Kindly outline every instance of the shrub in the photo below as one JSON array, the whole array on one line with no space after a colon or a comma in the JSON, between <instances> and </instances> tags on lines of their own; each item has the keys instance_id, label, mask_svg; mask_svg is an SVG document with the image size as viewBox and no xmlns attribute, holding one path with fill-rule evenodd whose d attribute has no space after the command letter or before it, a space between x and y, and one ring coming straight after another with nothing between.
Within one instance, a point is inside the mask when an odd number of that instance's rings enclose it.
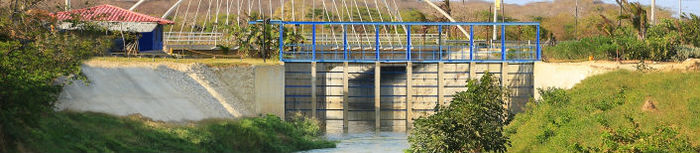
<instances>
[{"instance_id":1,"label":"shrub","mask_svg":"<svg viewBox=\"0 0 700 153\"><path fill-rule=\"evenodd\" d=\"M615 129L605 126L606 131L601 136L602 142L599 147L584 147L579 144L576 144L575 150L582 152L660 152L698 152L700 148L694 147L688 138L688 137L680 135L678 131L674 128L666 125L655 127L653 131L645 131L641 130L640 125L632 117L626 117L631 127L624 126Z\"/></svg>"},{"instance_id":2,"label":"shrub","mask_svg":"<svg viewBox=\"0 0 700 153\"><path fill-rule=\"evenodd\" d=\"M560 88L553 88L549 87L551 88L542 89L538 89L538 91L541 97L542 98L536 102L539 104L548 104L555 105L568 104L571 98L567 95L565 90Z\"/></svg>"},{"instance_id":3,"label":"shrub","mask_svg":"<svg viewBox=\"0 0 700 153\"><path fill-rule=\"evenodd\" d=\"M580 40L576 41L568 41L562 42L554 46L544 48L544 53L543 53L546 58L561 59L573 59L575 60L588 59L589 56L593 56L600 59L611 59L616 57L616 49L621 46L615 44L613 39L609 37L601 36L596 36L594 37L584 38Z\"/></svg>"},{"instance_id":4,"label":"shrub","mask_svg":"<svg viewBox=\"0 0 700 153\"><path fill-rule=\"evenodd\" d=\"M453 99L449 106L437 106L437 110L435 114L428 117L422 117L416 120L414 124L414 128L409 137L410 151L417 152L505 152L510 142L503 132L503 127L507 124L508 112L503 106L505 104L502 98L504 95L504 90L498 85L498 81L491 73L487 73L479 80L470 80L467 84L467 91L459 92L455 94Z\"/></svg>"}]
</instances>

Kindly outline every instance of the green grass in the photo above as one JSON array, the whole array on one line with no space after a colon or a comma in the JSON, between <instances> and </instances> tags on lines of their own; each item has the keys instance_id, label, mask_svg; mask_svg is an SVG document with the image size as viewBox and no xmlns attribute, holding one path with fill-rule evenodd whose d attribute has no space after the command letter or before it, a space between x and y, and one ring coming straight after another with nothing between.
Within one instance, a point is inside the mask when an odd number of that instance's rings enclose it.
<instances>
[{"instance_id":1,"label":"green grass","mask_svg":"<svg viewBox=\"0 0 700 153\"><path fill-rule=\"evenodd\" d=\"M291 122L285 122L275 116L268 116L235 120L211 120L178 125L151 121L136 116L118 117L97 113L58 112L49 114L40 121L40 128L34 130L28 137L24 147L35 152L289 152L319 148L335 147L335 143L319 138L318 126L309 121Z\"/></svg>"},{"instance_id":2,"label":"green grass","mask_svg":"<svg viewBox=\"0 0 700 153\"><path fill-rule=\"evenodd\" d=\"M606 132L604 124L614 129L630 125L624 116L629 116L639 123L642 130L651 131L660 126L667 126L677 129L681 136L686 136L695 147L700 143L700 72L656 72L644 73L621 70L588 78L569 90L564 91L570 98L570 102L558 103L542 102L538 104L530 103L526 112L516 115L514 120L506 129L512 144L508 151L515 152L574 152L575 143L587 147L598 147L602 142L601 135ZM643 111L642 107L647 99L651 99L657 107L655 111Z\"/></svg>"}]
</instances>

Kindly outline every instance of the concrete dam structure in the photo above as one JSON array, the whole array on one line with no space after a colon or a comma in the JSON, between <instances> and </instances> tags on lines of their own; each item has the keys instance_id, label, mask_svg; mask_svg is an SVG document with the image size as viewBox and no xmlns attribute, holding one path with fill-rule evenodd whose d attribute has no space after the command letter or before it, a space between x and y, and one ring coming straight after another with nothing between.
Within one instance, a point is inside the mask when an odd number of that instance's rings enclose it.
<instances>
[{"instance_id":1,"label":"concrete dam structure","mask_svg":"<svg viewBox=\"0 0 700 153\"><path fill-rule=\"evenodd\" d=\"M369 126L389 131L402 131L410 127L413 120L433 113L436 105L447 105L452 99L452 95L457 92L466 90L466 81L470 79L478 79L486 73L491 73L501 80L501 85L509 91L508 104L508 109L513 112L521 112L529 99L534 96L533 81L534 63L400 63L322 63L285 63L285 114L302 113L308 116L314 116L325 123L327 132L338 132L346 130L350 132L361 131L366 131Z\"/></svg>"},{"instance_id":2,"label":"concrete dam structure","mask_svg":"<svg viewBox=\"0 0 700 153\"><path fill-rule=\"evenodd\" d=\"M437 105L449 105L454 93L466 90L466 82L471 79L477 79L490 72L500 80L500 85L508 91L506 107L512 112L522 111L527 101L534 96L534 63L540 59L539 33L539 23L452 23L432 22L420 23L398 22L315 22L255 21L250 24L272 24L282 31L288 26L308 26L312 34L302 42L286 42L280 33L279 58L285 63L284 114L289 117L296 113L320 119L329 133L374 131L403 131L410 128L414 120L434 113ZM506 26L517 26L532 27L537 33L533 40L506 40ZM479 26L500 27L500 40L475 40L474 34ZM402 35L396 37L380 35L382 26L405 27ZM374 33L348 36L348 29L359 26L375 27ZM469 33L468 37L449 35L444 29L454 29L458 27L468 27ZM411 34L411 27L421 27L426 30L421 34ZM425 31L437 32L428 41L425 35Z\"/></svg>"}]
</instances>

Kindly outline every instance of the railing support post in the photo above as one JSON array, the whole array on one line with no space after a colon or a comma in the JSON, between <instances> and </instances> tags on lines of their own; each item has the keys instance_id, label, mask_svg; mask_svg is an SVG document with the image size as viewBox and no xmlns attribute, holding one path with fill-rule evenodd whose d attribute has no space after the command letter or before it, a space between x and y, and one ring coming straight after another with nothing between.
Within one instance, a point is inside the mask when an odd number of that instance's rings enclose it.
<instances>
[{"instance_id":1,"label":"railing support post","mask_svg":"<svg viewBox=\"0 0 700 153\"><path fill-rule=\"evenodd\" d=\"M378 62L380 59L380 50L379 33L379 26L375 26L375 57Z\"/></svg>"},{"instance_id":2,"label":"railing support post","mask_svg":"<svg viewBox=\"0 0 700 153\"><path fill-rule=\"evenodd\" d=\"M503 25L501 27L501 46L502 44L501 48L501 52L502 52L501 56L501 60L504 61L506 60L506 50L505 41L506 37L505 32L506 29L504 28L507 26Z\"/></svg>"},{"instance_id":3,"label":"railing support post","mask_svg":"<svg viewBox=\"0 0 700 153\"><path fill-rule=\"evenodd\" d=\"M438 52L439 58L438 56L438 61L442 61L442 25L438 25Z\"/></svg>"},{"instance_id":4,"label":"railing support post","mask_svg":"<svg viewBox=\"0 0 700 153\"><path fill-rule=\"evenodd\" d=\"M536 46L537 44L536 53L537 55L536 59L537 61L541 60L541 55L540 38L540 25L537 25L536 28L537 29L536 36L537 34L536 39Z\"/></svg>"},{"instance_id":5,"label":"railing support post","mask_svg":"<svg viewBox=\"0 0 700 153\"><path fill-rule=\"evenodd\" d=\"M347 45L348 47L347 34L347 26L345 25L343 25L343 43L344 57L344 61L347 61L348 59L348 52Z\"/></svg>"},{"instance_id":6,"label":"railing support post","mask_svg":"<svg viewBox=\"0 0 700 153\"><path fill-rule=\"evenodd\" d=\"M283 61L284 47L283 49L284 45L283 38L284 31L283 26L285 24L279 24L279 43L278 41L279 45L279 60L282 61Z\"/></svg>"},{"instance_id":7,"label":"railing support post","mask_svg":"<svg viewBox=\"0 0 700 153\"><path fill-rule=\"evenodd\" d=\"M312 61L316 61L316 25L314 24L312 24Z\"/></svg>"},{"instance_id":8,"label":"railing support post","mask_svg":"<svg viewBox=\"0 0 700 153\"><path fill-rule=\"evenodd\" d=\"M406 27L407 38L406 51L406 57L407 61L411 61L411 27L412 26L408 25Z\"/></svg>"},{"instance_id":9,"label":"railing support post","mask_svg":"<svg viewBox=\"0 0 700 153\"><path fill-rule=\"evenodd\" d=\"M470 61L471 61L475 60L473 59L474 47L473 42L474 44L474 36L473 38L474 32L474 26L472 25L470 25L470 44L469 42L470 48Z\"/></svg>"}]
</instances>

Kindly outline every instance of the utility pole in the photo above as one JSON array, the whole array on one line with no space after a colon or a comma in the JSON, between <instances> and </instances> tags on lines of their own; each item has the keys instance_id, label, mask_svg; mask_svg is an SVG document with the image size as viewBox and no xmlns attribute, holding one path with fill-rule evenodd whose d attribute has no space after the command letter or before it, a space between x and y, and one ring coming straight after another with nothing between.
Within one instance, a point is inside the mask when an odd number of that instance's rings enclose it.
<instances>
[{"instance_id":1,"label":"utility pole","mask_svg":"<svg viewBox=\"0 0 700 153\"><path fill-rule=\"evenodd\" d=\"M493 16L494 14L493 19L494 23L498 22L498 20L497 16L500 5L500 3L498 3L502 0L494 0L494 7ZM497 29L496 25L493 25L493 39L491 40L496 40L497 38Z\"/></svg>"},{"instance_id":2,"label":"utility pole","mask_svg":"<svg viewBox=\"0 0 700 153\"><path fill-rule=\"evenodd\" d=\"M651 5L651 22L653 26L655 23L655 4L656 0L652 0Z\"/></svg>"},{"instance_id":3,"label":"utility pole","mask_svg":"<svg viewBox=\"0 0 700 153\"><path fill-rule=\"evenodd\" d=\"M678 10L679 19L683 18L682 17L682 2L681 1L683 0L678 0L679 9Z\"/></svg>"},{"instance_id":4,"label":"utility pole","mask_svg":"<svg viewBox=\"0 0 700 153\"><path fill-rule=\"evenodd\" d=\"M65 6L64 7L65 11L67 11L71 9L71 4L70 0L65 0Z\"/></svg>"},{"instance_id":5,"label":"utility pole","mask_svg":"<svg viewBox=\"0 0 700 153\"><path fill-rule=\"evenodd\" d=\"M575 38L578 39L578 3L579 5L578 0L576 0L575 3L575 30L574 35L575 33Z\"/></svg>"},{"instance_id":6,"label":"utility pole","mask_svg":"<svg viewBox=\"0 0 700 153\"><path fill-rule=\"evenodd\" d=\"M505 22L505 16L506 16L505 12L505 8L504 3L503 5L504 0L500 0L501 6L500 4L500 8L502 11L501 15L502 19L502 22Z\"/></svg>"}]
</instances>

